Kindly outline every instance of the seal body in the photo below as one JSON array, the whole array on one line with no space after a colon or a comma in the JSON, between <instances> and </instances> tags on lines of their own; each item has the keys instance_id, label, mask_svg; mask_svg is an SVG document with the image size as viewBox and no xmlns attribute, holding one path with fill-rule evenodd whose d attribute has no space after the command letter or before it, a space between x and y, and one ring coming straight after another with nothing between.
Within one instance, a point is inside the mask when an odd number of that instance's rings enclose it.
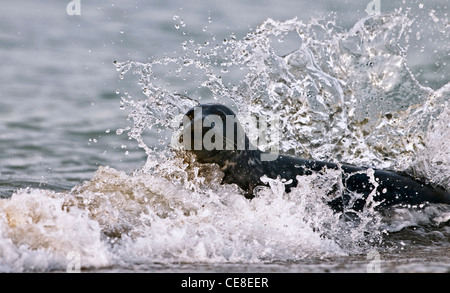
<instances>
[{"instance_id":1,"label":"seal body","mask_svg":"<svg viewBox=\"0 0 450 293\"><path fill-rule=\"evenodd\" d=\"M251 145L241 126L237 120L234 112L226 106L217 104L204 104L187 111L183 135L181 140L186 141L188 137L189 143L184 145L188 150L193 152L200 163L217 163L224 173L223 184L235 184L243 189L247 198L253 198L256 186L268 185L260 179L264 176L274 179L279 178L285 182L285 191L289 192L298 185L297 176L309 175L327 170L337 170L342 172L342 185L336 187L337 194L327 203L336 211L342 211L347 209L362 210L367 204L369 195L377 203L377 207L384 207L399 204L406 204L415 205L425 202L450 204L450 193L442 188L423 183L405 174L397 172L360 167L343 164L303 159L279 154L275 160L265 161L261 158L264 152ZM219 147L213 147L199 144L197 140L215 136L214 145ZM225 119L233 119L233 127L226 123ZM210 133L214 128L214 136Z\"/></svg>"},{"instance_id":2,"label":"seal body","mask_svg":"<svg viewBox=\"0 0 450 293\"><path fill-rule=\"evenodd\" d=\"M425 202L450 204L450 193L442 188L433 186L420 182L405 174L395 172L320 161L302 159L289 156L281 155L274 161L260 161L261 151L249 151L238 154L232 163L220 164L225 175L222 183L235 183L244 190L250 199L254 196L253 191L256 186L267 185L260 179L264 175L272 179L279 178L285 182L285 192L290 192L293 187L297 187L298 183L297 176L307 175L328 170L337 170L342 172L341 186L337 186L333 191L339 193L327 203L336 211L342 211L346 209L361 210L366 206L368 198L371 194L378 207L384 207L399 204L415 205Z\"/></svg>"}]
</instances>

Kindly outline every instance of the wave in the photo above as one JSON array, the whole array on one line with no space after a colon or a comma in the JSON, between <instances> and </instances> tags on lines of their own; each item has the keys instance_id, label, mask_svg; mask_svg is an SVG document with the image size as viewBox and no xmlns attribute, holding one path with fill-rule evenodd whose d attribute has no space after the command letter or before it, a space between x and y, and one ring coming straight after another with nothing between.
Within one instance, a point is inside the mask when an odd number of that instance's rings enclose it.
<instances>
[{"instance_id":1,"label":"wave","mask_svg":"<svg viewBox=\"0 0 450 293\"><path fill-rule=\"evenodd\" d=\"M124 91L120 107L129 110L133 126L117 130L118 135L125 133L146 152L148 159L141 169L129 174L102 165L90 180L65 192L29 188L16 191L11 198L0 200L0 271L65 271L77 259L82 269L123 268L160 263L290 263L305 260L364 254L373 249L392 249L402 241L391 236L410 227L422 227L418 234L440 233L439 245L446 245L450 236L445 228L450 218L450 208L444 205L422 205L418 207L395 207L381 212L371 209L361 212L358 221L346 221L341 214L333 213L324 202L327 187L339 177L331 171L299 178L299 184L289 195L281 191L276 180L258 192L258 197L250 201L244 198L240 189L233 185L220 185L222 174L216 165L201 165L171 144L172 137L176 137L179 125L177 117L191 107L204 101L226 102L241 113L280 117L280 151L299 156L404 171L450 190L449 164L449 86L436 90L421 86L406 66L407 31L412 22L404 15L393 13L363 18L346 32L329 19L305 22L294 19L281 22L269 19L240 40L234 35L220 42L210 41L199 44L192 41L182 42L183 54L143 63L131 60L115 63L122 79L130 71L138 76L144 98L137 99ZM278 53L284 42L296 43L296 48L288 54ZM146 138L149 133L158 138L149 142Z\"/></svg>"}]
</instances>

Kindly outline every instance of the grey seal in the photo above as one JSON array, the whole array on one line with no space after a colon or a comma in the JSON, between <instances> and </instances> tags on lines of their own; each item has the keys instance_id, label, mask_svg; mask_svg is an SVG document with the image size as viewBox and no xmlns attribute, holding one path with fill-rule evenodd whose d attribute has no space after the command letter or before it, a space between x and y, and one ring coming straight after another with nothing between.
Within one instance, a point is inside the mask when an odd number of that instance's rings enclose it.
<instances>
[{"instance_id":1,"label":"grey seal","mask_svg":"<svg viewBox=\"0 0 450 293\"><path fill-rule=\"evenodd\" d=\"M298 185L297 176L309 175L329 169L342 171L342 185L335 190L340 190L339 194L327 202L335 212L351 209L358 211L363 210L370 193L377 204L377 208L390 206L398 204L417 205L425 202L450 204L450 192L440 187L424 183L402 172L384 170L320 161L299 158L286 155L279 155L273 160L261 160L265 153L252 145L246 134L238 135L243 133L242 127L231 109L221 104L202 104L191 109L185 114L186 120L180 142L184 142L189 152L193 152L199 163L216 163L224 173L222 184L235 184L243 190L246 198L252 199L255 195L255 187L268 185L260 179L264 176L275 179L280 178L286 182L284 191L289 192ZM201 140L213 130L215 134L213 141L215 147L205 146ZM376 181L375 186L368 173L369 169L373 170L373 175ZM231 132L225 120L231 118L232 124ZM376 193L372 192L376 187Z\"/></svg>"}]
</instances>

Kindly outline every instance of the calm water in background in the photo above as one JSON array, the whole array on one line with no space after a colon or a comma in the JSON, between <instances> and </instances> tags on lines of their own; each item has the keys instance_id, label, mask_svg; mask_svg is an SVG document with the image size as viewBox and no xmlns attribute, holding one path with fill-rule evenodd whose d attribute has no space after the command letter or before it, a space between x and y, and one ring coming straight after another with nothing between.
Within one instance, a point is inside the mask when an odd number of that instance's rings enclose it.
<instances>
[{"instance_id":1,"label":"calm water in background","mask_svg":"<svg viewBox=\"0 0 450 293\"><path fill-rule=\"evenodd\" d=\"M20 188L32 187L57 191L68 190L86 180L90 180L99 166L110 166L122 171L129 172L141 168L146 159L145 153L125 135L116 135L116 130L132 124L127 118L128 113L119 109L120 96L115 91L124 89L139 97L140 89L134 78L120 79L112 61L134 60L143 62L160 58L179 50L184 39L192 39L200 43L214 36L218 41L226 38L232 33L241 38L268 18L283 20L295 17L306 21L311 17L322 17L334 12L337 25L348 29L368 14L364 11L369 1L322 1L313 4L309 1L258 1L257 5L249 1L121 1L113 4L109 1L93 1L81 0L81 15L67 16L66 6L70 1L6 1L2 2L0 9L0 144L0 197L9 197ZM381 12L388 12L402 7L404 12L410 8L418 18L413 25L407 55L408 66L422 85L437 89L448 83L450 74L448 32L440 32L428 29L437 18L448 23L448 4L444 1L416 1L406 6L400 1L381 1ZM329 264L318 264L313 261L312 270L353 270L365 265L363 260L359 259L351 265L334 260ZM179 88L195 89L195 85L176 80L172 86ZM171 267L149 266L142 270L175 270ZM281 269L276 264L274 270L291 271L292 264L284 264ZM294 270L307 271L311 268L306 264ZM179 19L183 19L186 26L178 30ZM286 54L296 48L286 48ZM249 269L244 266L239 269L243 271Z\"/></svg>"}]
</instances>

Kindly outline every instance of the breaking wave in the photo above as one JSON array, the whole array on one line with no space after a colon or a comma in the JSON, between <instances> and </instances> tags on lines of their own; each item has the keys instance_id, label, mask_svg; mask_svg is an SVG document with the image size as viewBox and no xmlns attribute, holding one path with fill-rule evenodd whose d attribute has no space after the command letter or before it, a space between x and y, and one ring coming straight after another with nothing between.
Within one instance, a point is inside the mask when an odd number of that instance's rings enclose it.
<instances>
[{"instance_id":1,"label":"breaking wave","mask_svg":"<svg viewBox=\"0 0 450 293\"><path fill-rule=\"evenodd\" d=\"M394 207L381 212L370 209L358 213L358 221L346 221L342 214L332 212L323 201L330 187L339 180L339 174L332 171L299 178L299 185L288 195L277 180L270 180L270 187L261 188L256 198L249 202L237 186L220 184L223 175L216 165L199 165L192 157L170 144L179 129L178 116L194 105L208 101L227 104L241 113L280 117L281 139L277 142L282 152L313 159L344 162L371 167L406 171L413 175L450 189L449 85L436 90L421 86L407 67L405 50L411 20L405 15L393 13L361 19L349 30L340 29L331 19L315 19L305 22L295 19L284 21L268 20L242 38L233 34L225 40L210 40L200 44L188 39L182 42L182 52L175 57L166 57L145 63L130 60L114 63L122 79L131 72L139 77L142 94L138 98L122 91L121 108L128 111L133 125L116 131L118 135L128 134L149 156L142 168L130 174L105 166L100 167L92 179L64 193L40 189L23 189L0 201L0 271L64 271L74 260L79 259L82 269L125 268L155 264L194 263L263 263L288 262L363 254L373 249L397 249L402 241L390 236L409 227L421 227L419 234L439 233L437 244L445 245L450 237L446 224L450 219L450 207L425 204L418 207ZM294 44L292 52L283 52L285 43Z\"/></svg>"}]
</instances>

